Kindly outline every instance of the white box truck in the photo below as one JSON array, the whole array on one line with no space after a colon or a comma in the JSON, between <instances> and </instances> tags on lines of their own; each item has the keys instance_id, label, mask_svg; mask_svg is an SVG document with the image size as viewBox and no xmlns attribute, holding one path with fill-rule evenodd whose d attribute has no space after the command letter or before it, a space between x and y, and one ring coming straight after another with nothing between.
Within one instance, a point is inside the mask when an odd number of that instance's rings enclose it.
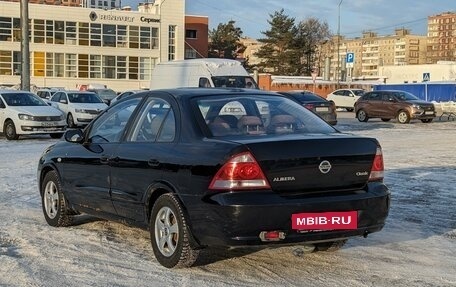
<instances>
[{"instance_id":1,"label":"white box truck","mask_svg":"<svg viewBox=\"0 0 456 287\"><path fill-rule=\"evenodd\" d=\"M159 89L189 87L223 87L246 88L252 88L257 89L258 87L254 80L245 69L239 61L229 59L211 58L204 58L200 59L181 60L158 63L152 71L150 89Z\"/></svg>"}]
</instances>

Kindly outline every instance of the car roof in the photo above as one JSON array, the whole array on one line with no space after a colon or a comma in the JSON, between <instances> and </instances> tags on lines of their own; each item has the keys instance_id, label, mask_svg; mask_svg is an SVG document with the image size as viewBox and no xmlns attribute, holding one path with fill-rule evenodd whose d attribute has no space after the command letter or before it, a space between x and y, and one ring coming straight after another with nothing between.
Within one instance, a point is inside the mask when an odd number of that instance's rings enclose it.
<instances>
[{"instance_id":1,"label":"car roof","mask_svg":"<svg viewBox=\"0 0 456 287\"><path fill-rule=\"evenodd\" d=\"M34 94L32 92L23 90L0 90L0 94L7 94L22 93L30 93Z\"/></svg>"},{"instance_id":2,"label":"car roof","mask_svg":"<svg viewBox=\"0 0 456 287\"><path fill-rule=\"evenodd\" d=\"M264 91L256 89L231 88L200 88L196 87L194 88L188 88L166 89L161 89L146 91L144 92L164 92L169 94L177 99L190 98L200 96L209 96L228 95L232 94L237 96L244 93L247 95L270 95L286 97L284 95L277 93L268 91Z\"/></svg>"}]
</instances>

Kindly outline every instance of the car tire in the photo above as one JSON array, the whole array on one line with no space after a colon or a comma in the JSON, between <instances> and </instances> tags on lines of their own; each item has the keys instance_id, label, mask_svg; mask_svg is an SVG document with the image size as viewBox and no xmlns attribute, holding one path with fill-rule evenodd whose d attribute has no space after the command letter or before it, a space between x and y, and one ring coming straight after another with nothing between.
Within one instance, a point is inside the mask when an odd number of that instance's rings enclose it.
<instances>
[{"instance_id":1,"label":"car tire","mask_svg":"<svg viewBox=\"0 0 456 287\"><path fill-rule=\"evenodd\" d=\"M367 113L363 110L362 109L358 110L356 115L357 119L361 122L367 122L369 118L368 117Z\"/></svg>"},{"instance_id":2,"label":"car tire","mask_svg":"<svg viewBox=\"0 0 456 287\"><path fill-rule=\"evenodd\" d=\"M192 266L196 260L199 254L199 250L192 247L189 229L185 215L181 204L176 196L170 193L166 193L159 197L152 208L150 220L150 237L153 250L157 261L162 265L168 268L179 268Z\"/></svg>"},{"instance_id":3,"label":"car tire","mask_svg":"<svg viewBox=\"0 0 456 287\"><path fill-rule=\"evenodd\" d=\"M432 119L422 119L421 121L424 123L430 123L434 120Z\"/></svg>"},{"instance_id":4,"label":"car tire","mask_svg":"<svg viewBox=\"0 0 456 287\"><path fill-rule=\"evenodd\" d=\"M11 120L7 120L4 125L4 130L3 128L4 134L7 140L16 140L20 137L19 136L16 132L16 128L13 121Z\"/></svg>"},{"instance_id":5,"label":"car tire","mask_svg":"<svg viewBox=\"0 0 456 287\"><path fill-rule=\"evenodd\" d=\"M69 128L75 128L76 126L74 122L74 119L71 113L68 113L67 119L67 123Z\"/></svg>"},{"instance_id":6,"label":"car tire","mask_svg":"<svg viewBox=\"0 0 456 287\"><path fill-rule=\"evenodd\" d=\"M340 249L346 244L347 240L345 239L346 240L335 241L320 243L315 244L315 250L318 251L332 252L336 251Z\"/></svg>"},{"instance_id":7,"label":"car tire","mask_svg":"<svg viewBox=\"0 0 456 287\"><path fill-rule=\"evenodd\" d=\"M52 133L51 132L50 137L54 139L58 139L62 137L63 135L63 133Z\"/></svg>"},{"instance_id":8,"label":"car tire","mask_svg":"<svg viewBox=\"0 0 456 287\"><path fill-rule=\"evenodd\" d=\"M410 122L410 116L408 112L404 110L400 110L397 116L397 118L398 122L402 124L406 124Z\"/></svg>"},{"instance_id":9,"label":"car tire","mask_svg":"<svg viewBox=\"0 0 456 287\"><path fill-rule=\"evenodd\" d=\"M388 122L392 119L386 118L382 118L380 119L384 122Z\"/></svg>"},{"instance_id":10,"label":"car tire","mask_svg":"<svg viewBox=\"0 0 456 287\"><path fill-rule=\"evenodd\" d=\"M68 204L62 191L60 179L56 171L49 171L45 176L41 185L41 189L42 207L44 215L46 222L51 226L58 227L71 226L73 218L71 210L68 208Z\"/></svg>"}]
</instances>

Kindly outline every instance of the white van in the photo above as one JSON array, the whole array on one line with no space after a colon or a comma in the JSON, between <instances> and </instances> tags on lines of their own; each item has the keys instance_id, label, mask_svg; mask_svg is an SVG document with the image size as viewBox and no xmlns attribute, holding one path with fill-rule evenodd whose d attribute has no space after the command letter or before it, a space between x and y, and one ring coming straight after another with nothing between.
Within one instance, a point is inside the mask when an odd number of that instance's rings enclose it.
<instances>
[{"instance_id":1,"label":"white van","mask_svg":"<svg viewBox=\"0 0 456 287\"><path fill-rule=\"evenodd\" d=\"M150 89L159 89L189 87L223 87L250 88L259 89L254 80L244 68L239 61L227 59L213 58L205 58L201 59L181 60L158 63L152 72Z\"/></svg>"}]
</instances>

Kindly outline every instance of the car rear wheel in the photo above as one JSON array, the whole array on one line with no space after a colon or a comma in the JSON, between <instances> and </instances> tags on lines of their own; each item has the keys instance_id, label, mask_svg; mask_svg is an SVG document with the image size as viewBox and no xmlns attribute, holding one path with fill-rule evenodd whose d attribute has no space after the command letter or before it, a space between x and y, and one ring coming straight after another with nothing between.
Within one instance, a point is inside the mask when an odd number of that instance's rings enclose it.
<instances>
[{"instance_id":1,"label":"car rear wheel","mask_svg":"<svg viewBox=\"0 0 456 287\"><path fill-rule=\"evenodd\" d=\"M16 140L20 137L19 136L16 132L16 128L12 120L7 120L4 125L4 131L5 137L9 140Z\"/></svg>"},{"instance_id":2,"label":"car rear wheel","mask_svg":"<svg viewBox=\"0 0 456 287\"><path fill-rule=\"evenodd\" d=\"M182 206L177 197L171 193L167 193L160 196L155 203L152 209L150 220L150 231L151 241L154 253L157 260L160 264L168 268L172 268L189 267L194 264L199 254L199 250L191 246L189 229Z\"/></svg>"},{"instance_id":3,"label":"car rear wheel","mask_svg":"<svg viewBox=\"0 0 456 287\"><path fill-rule=\"evenodd\" d=\"M54 133L50 134L50 137L54 139L58 139L62 137L63 135L63 133Z\"/></svg>"},{"instance_id":4,"label":"car rear wheel","mask_svg":"<svg viewBox=\"0 0 456 287\"><path fill-rule=\"evenodd\" d=\"M72 223L72 213L68 206L67 202L62 191L61 184L58 174L54 171L50 171L45 176L41 186L42 207L45 219L49 225L56 227L70 226Z\"/></svg>"},{"instance_id":5,"label":"car rear wheel","mask_svg":"<svg viewBox=\"0 0 456 287\"><path fill-rule=\"evenodd\" d=\"M391 120L392 119L386 118L382 118L380 119L384 122L387 122Z\"/></svg>"},{"instance_id":6,"label":"car rear wheel","mask_svg":"<svg viewBox=\"0 0 456 287\"><path fill-rule=\"evenodd\" d=\"M340 249L346 244L347 240L339 240L341 241L336 241L320 243L315 244L315 248L317 251L321 251L332 252L336 251Z\"/></svg>"},{"instance_id":7,"label":"car rear wheel","mask_svg":"<svg viewBox=\"0 0 456 287\"><path fill-rule=\"evenodd\" d=\"M399 123L404 124L409 123L410 121L410 116L407 111L402 110L401 112L400 110L397 116L397 119Z\"/></svg>"},{"instance_id":8,"label":"car rear wheel","mask_svg":"<svg viewBox=\"0 0 456 287\"><path fill-rule=\"evenodd\" d=\"M434 120L432 119L422 119L421 121L424 123L430 123Z\"/></svg>"},{"instance_id":9,"label":"car rear wheel","mask_svg":"<svg viewBox=\"0 0 456 287\"><path fill-rule=\"evenodd\" d=\"M72 128L76 127L75 122L74 124L74 119L71 113L69 113L67 117L67 121L68 127Z\"/></svg>"},{"instance_id":10,"label":"car rear wheel","mask_svg":"<svg viewBox=\"0 0 456 287\"><path fill-rule=\"evenodd\" d=\"M368 121L368 117L367 113L363 110L362 109L357 111L357 116L356 114L357 119L361 122L366 122Z\"/></svg>"}]
</instances>

